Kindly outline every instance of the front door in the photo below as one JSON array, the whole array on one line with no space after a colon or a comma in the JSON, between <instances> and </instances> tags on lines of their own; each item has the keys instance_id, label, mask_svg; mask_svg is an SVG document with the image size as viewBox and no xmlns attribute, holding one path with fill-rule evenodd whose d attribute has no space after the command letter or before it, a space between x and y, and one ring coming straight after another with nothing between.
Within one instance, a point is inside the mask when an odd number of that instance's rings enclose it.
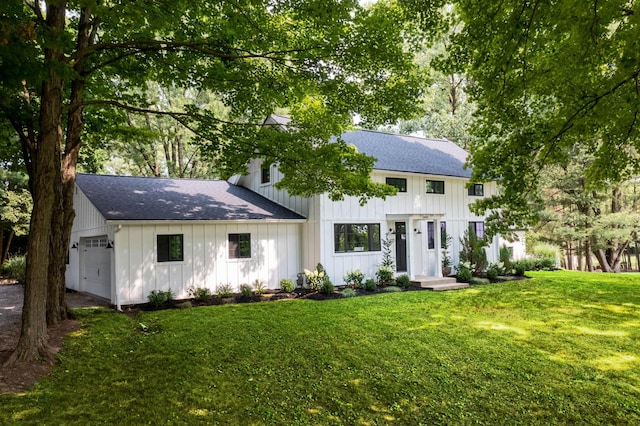
<instances>
[{"instance_id":1,"label":"front door","mask_svg":"<svg viewBox=\"0 0 640 426\"><path fill-rule=\"evenodd\" d=\"M407 272L407 245L406 222L396 222L395 225L396 254L396 268L397 272Z\"/></svg>"}]
</instances>

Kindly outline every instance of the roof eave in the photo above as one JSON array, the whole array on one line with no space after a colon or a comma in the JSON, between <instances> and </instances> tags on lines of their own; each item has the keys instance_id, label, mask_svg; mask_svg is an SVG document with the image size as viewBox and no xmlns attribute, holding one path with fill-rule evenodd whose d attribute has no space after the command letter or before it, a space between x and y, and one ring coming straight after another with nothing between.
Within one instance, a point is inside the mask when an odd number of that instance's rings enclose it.
<instances>
[{"instance_id":1,"label":"roof eave","mask_svg":"<svg viewBox=\"0 0 640 426\"><path fill-rule=\"evenodd\" d=\"M107 225L156 225L187 224L198 224L217 225L245 223L246 224L269 224L292 223L306 223L308 219L302 218L300 219L230 219L220 220L216 219L204 220L200 219L196 220L183 219L179 220L142 220L138 219L134 220L118 219L119 220L109 219L105 220Z\"/></svg>"}]
</instances>

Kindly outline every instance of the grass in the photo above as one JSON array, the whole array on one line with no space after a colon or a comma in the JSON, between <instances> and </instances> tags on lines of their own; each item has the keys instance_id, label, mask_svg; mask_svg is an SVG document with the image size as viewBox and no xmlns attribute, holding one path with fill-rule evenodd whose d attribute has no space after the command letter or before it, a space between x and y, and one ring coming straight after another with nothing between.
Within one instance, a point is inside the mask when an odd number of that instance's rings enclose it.
<instances>
[{"instance_id":1,"label":"grass","mask_svg":"<svg viewBox=\"0 0 640 426\"><path fill-rule=\"evenodd\" d=\"M319 302L299 300L257 304L227 305L145 313L136 318L101 310L79 311L83 328L67 339L54 372L29 394L0 396L0 424L20 422L46 424L199 424L435 424L640 424L640 274L609 275L568 272L531 273L534 279L488 285L452 292L405 292Z\"/></svg>"}]
</instances>

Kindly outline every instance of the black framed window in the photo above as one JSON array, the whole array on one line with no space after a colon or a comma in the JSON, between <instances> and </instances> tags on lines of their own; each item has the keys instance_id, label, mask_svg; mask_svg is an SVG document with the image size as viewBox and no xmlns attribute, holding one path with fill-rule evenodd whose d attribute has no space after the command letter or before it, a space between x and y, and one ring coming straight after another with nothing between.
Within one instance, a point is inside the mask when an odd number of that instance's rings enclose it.
<instances>
[{"instance_id":1,"label":"black framed window","mask_svg":"<svg viewBox=\"0 0 640 426\"><path fill-rule=\"evenodd\" d=\"M442 249L447 249L446 242L447 233L446 228L446 221L441 221L440 224L440 232L441 238L440 240Z\"/></svg>"},{"instance_id":2,"label":"black framed window","mask_svg":"<svg viewBox=\"0 0 640 426\"><path fill-rule=\"evenodd\" d=\"M157 261L159 262L184 261L183 242L183 234L174 234L170 235L157 235Z\"/></svg>"},{"instance_id":3,"label":"black framed window","mask_svg":"<svg viewBox=\"0 0 640 426\"><path fill-rule=\"evenodd\" d=\"M380 234L380 224L334 224L335 252L352 252L381 251Z\"/></svg>"},{"instance_id":4,"label":"black framed window","mask_svg":"<svg viewBox=\"0 0 640 426\"><path fill-rule=\"evenodd\" d=\"M395 178L387 177L386 180L386 184L392 186L397 187L399 193L400 192L406 193L407 191L407 180L404 178Z\"/></svg>"},{"instance_id":5,"label":"black framed window","mask_svg":"<svg viewBox=\"0 0 640 426\"><path fill-rule=\"evenodd\" d=\"M427 233L428 245L428 249L434 249L435 247L435 231L434 222L430 221L428 222L427 223Z\"/></svg>"},{"instance_id":6,"label":"black framed window","mask_svg":"<svg viewBox=\"0 0 640 426\"><path fill-rule=\"evenodd\" d=\"M445 193L445 190L444 181L440 181L428 180L426 182L426 193L443 194Z\"/></svg>"},{"instance_id":7,"label":"black framed window","mask_svg":"<svg viewBox=\"0 0 640 426\"><path fill-rule=\"evenodd\" d=\"M469 228L474 231L477 237L481 239L485 238L484 237L484 222L469 222Z\"/></svg>"},{"instance_id":8,"label":"black framed window","mask_svg":"<svg viewBox=\"0 0 640 426\"><path fill-rule=\"evenodd\" d=\"M232 234L229 234L229 259L250 258L251 256L251 237L249 233L236 233Z\"/></svg>"},{"instance_id":9,"label":"black framed window","mask_svg":"<svg viewBox=\"0 0 640 426\"><path fill-rule=\"evenodd\" d=\"M270 171L270 166L265 164L264 163L261 167L261 182L262 184L269 183L271 180Z\"/></svg>"},{"instance_id":10,"label":"black framed window","mask_svg":"<svg viewBox=\"0 0 640 426\"><path fill-rule=\"evenodd\" d=\"M483 184L474 184L468 188L468 195L471 196L483 196L484 194L484 188Z\"/></svg>"}]
</instances>

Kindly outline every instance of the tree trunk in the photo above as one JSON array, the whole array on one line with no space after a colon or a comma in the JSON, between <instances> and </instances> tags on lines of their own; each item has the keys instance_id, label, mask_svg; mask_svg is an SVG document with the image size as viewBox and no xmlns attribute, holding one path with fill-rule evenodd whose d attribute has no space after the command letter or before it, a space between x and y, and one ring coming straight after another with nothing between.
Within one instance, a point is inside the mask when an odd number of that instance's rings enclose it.
<instances>
[{"instance_id":1,"label":"tree trunk","mask_svg":"<svg viewBox=\"0 0 640 426\"><path fill-rule=\"evenodd\" d=\"M55 162L56 148L61 145L62 132L61 123L63 88L63 80L59 73L60 65L65 58L59 44L51 43L53 47L45 48L44 62L49 64L49 73L42 85L42 95L39 114L39 132L36 144L32 144L30 185L32 192L33 202L26 258L27 266L21 332L16 349L7 361L7 365L23 361L31 362L43 359L53 362L53 354L47 342L46 308L53 208L55 199L54 190L56 170L61 165ZM53 2L46 3L46 26L53 36L60 36L64 33L66 1Z\"/></svg>"},{"instance_id":2,"label":"tree trunk","mask_svg":"<svg viewBox=\"0 0 640 426\"><path fill-rule=\"evenodd\" d=\"M0 265L1 265L7 260L12 240L15 234L15 230L10 230L5 244L4 249L2 252L2 256L0 260ZM1 245L0 248L2 248Z\"/></svg>"},{"instance_id":3,"label":"tree trunk","mask_svg":"<svg viewBox=\"0 0 640 426\"><path fill-rule=\"evenodd\" d=\"M612 269L609 263L609 259L607 257L606 251L602 249L599 249L595 251L595 253L596 257L600 265L603 272L612 272Z\"/></svg>"},{"instance_id":4,"label":"tree trunk","mask_svg":"<svg viewBox=\"0 0 640 426\"><path fill-rule=\"evenodd\" d=\"M591 247L591 243L589 239L585 239L585 248L584 250L586 263L586 267L588 272L592 272L594 271L593 262L591 254L592 252Z\"/></svg>"}]
</instances>

